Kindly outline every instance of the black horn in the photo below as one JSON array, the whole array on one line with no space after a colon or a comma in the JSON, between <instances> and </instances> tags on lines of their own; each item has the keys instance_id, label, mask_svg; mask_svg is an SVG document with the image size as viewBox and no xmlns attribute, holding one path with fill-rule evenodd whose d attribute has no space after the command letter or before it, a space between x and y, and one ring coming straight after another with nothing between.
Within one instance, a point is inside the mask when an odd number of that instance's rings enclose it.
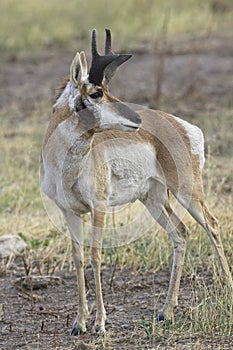
<instances>
[{"instance_id":1,"label":"black horn","mask_svg":"<svg viewBox=\"0 0 233 350\"><path fill-rule=\"evenodd\" d=\"M113 61L106 67L105 72L105 80L107 85L114 75L117 68L122 64L132 57L132 55L128 54L118 54L115 60ZM105 55L111 56L114 55L111 49L111 33L110 29L105 28L106 35L105 48Z\"/></svg>"},{"instance_id":2,"label":"black horn","mask_svg":"<svg viewBox=\"0 0 233 350\"><path fill-rule=\"evenodd\" d=\"M102 55L104 56L99 55L98 50L97 52L96 35L96 31L95 28L92 32L92 62L89 74L89 81L97 85L101 85L104 75L104 71L107 66L108 65L115 60L117 56L115 55Z\"/></svg>"},{"instance_id":3,"label":"black horn","mask_svg":"<svg viewBox=\"0 0 233 350\"><path fill-rule=\"evenodd\" d=\"M105 29L106 34L105 49L105 55L111 55L114 53L111 50L111 31L109 29Z\"/></svg>"},{"instance_id":4,"label":"black horn","mask_svg":"<svg viewBox=\"0 0 233 350\"><path fill-rule=\"evenodd\" d=\"M109 29L105 29L106 33L105 50L105 55L102 56L98 53L96 41L96 31L97 30L93 29L92 34L92 62L89 74L89 81L96 85L101 85L104 77L107 84L110 81L114 74L117 68L131 57L133 55L118 54L114 54L111 50L111 32Z\"/></svg>"},{"instance_id":5,"label":"black horn","mask_svg":"<svg viewBox=\"0 0 233 350\"><path fill-rule=\"evenodd\" d=\"M92 34L92 41L91 45L92 51L92 56L95 57L99 56L97 49L96 36L96 29L93 29Z\"/></svg>"}]
</instances>

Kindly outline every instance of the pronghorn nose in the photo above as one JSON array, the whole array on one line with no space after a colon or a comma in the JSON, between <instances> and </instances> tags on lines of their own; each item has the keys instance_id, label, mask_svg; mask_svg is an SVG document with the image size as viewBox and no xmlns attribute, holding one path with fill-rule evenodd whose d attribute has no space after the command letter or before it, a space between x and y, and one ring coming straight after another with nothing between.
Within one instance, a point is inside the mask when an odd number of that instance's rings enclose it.
<instances>
[{"instance_id":1,"label":"pronghorn nose","mask_svg":"<svg viewBox=\"0 0 233 350\"><path fill-rule=\"evenodd\" d=\"M114 106L120 113L123 117L127 119L131 122L135 124L135 127L140 127L142 122L142 120L138 113L136 113L133 109L129 107L125 104L120 102L117 102Z\"/></svg>"}]
</instances>

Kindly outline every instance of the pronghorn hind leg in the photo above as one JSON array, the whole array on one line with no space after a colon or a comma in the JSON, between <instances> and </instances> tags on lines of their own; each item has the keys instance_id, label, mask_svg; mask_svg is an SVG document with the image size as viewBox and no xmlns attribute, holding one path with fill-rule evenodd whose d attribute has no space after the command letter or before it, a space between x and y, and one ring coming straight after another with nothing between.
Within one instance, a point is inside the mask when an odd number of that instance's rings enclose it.
<instances>
[{"instance_id":1,"label":"pronghorn hind leg","mask_svg":"<svg viewBox=\"0 0 233 350\"><path fill-rule=\"evenodd\" d=\"M176 215L170 206L168 202L164 206L165 211L162 213L162 217L165 213L167 223L165 228L173 244L173 257L172 270L167 294L165 303L162 310L158 313L158 321L168 320L173 322L174 316L174 307L178 305L178 296L180 284L184 262L185 257L188 234L188 229L184 224ZM163 225L163 219L161 216L158 221L162 227Z\"/></svg>"},{"instance_id":2,"label":"pronghorn hind leg","mask_svg":"<svg viewBox=\"0 0 233 350\"><path fill-rule=\"evenodd\" d=\"M147 200L143 202L153 217L162 227L168 234L173 244L173 259L172 270L167 294L165 303L163 309L159 313L158 317L158 321L168 320L169 321L173 321L174 317L174 307L178 305L178 296L180 284L186 249L186 243L188 235L188 230L186 227L175 214L169 204L167 196L166 189L162 184L156 182L153 183L149 192Z\"/></svg>"},{"instance_id":3,"label":"pronghorn hind leg","mask_svg":"<svg viewBox=\"0 0 233 350\"><path fill-rule=\"evenodd\" d=\"M196 201L192 200L188 207L188 211L199 224L204 228L208 235L214 247L225 279L228 284L233 288L233 283L232 278L227 260L225 255L224 250L222 243L220 234L218 228L218 224L217 220L211 213L207 207L204 202L197 200Z\"/></svg>"}]
</instances>

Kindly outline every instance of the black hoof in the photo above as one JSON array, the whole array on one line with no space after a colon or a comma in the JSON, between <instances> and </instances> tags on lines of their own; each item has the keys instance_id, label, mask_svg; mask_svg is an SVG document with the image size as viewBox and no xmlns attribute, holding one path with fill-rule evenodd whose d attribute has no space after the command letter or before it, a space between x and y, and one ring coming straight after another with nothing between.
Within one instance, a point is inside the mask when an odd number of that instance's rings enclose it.
<instances>
[{"instance_id":1,"label":"black hoof","mask_svg":"<svg viewBox=\"0 0 233 350\"><path fill-rule=\"evenodd\" d=\"M85 333L86 332L82 330L76 325L75 324L72 328L71 333L72 336L76 336L81 335Z\"/></svg>"},{"instance_id":2,"label":"black hoof","mask_svg":"<svg viewBox=\"0 0 233 350\"><path fill-rule=\"evenodd\" d=\"M164 317L163 313L159 313L157 317L157 322L161 322L165 321L165 317Z\"/></svg>"},{"instance_id":3,"label":"black hoof","mask_svg":"<svg viewBox=\"0 0 233 350\"><path fill-rule=\"evenodd\" d=\"M163 313L159 313L157 317L157 322L161 322L162 323L163 321L163 324L168 325L172 324L173 322L173 320L165 318L164 314Z\"/></svg>"},{"instance_id":4,"label":"black hoof","mask_svg":"<svg viewBox=\"0 0 233 350\"><path fill-rule=\"evenodd\" d=\"M92 330L92 332L100 335L103 334L107 333L106 332L105 328L98 325L95 325Z\"/></svg>"}]
</instances>

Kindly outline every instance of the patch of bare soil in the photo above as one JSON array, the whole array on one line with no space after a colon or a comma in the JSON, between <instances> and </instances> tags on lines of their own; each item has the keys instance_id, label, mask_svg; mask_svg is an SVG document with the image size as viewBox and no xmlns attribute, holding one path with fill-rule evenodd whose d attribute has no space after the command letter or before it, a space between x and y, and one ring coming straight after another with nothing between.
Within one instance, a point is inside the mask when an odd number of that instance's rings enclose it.
<instances>
[{"instance_id":1,"label":"patch of bare soil","mask_svg":"<svg viewBox=\"0 0 233 350\"><path fill-rule=\"evenodd\" d=\"M45 288L30 291L15 285L15 280L19 273L13 271L0 275L0 350L33 349L180 349L232 349L233 338L219 338L202 341L189 336L181 341L177 338L170 339L158 338L152 340L145 330L144 320L153 317L154 310L158 310L164 301L169 278L169 271L164 272L135 274L131 271L116 271L114 282L110 283L112 271L110 267L104 267L102 276L104 296L108 317L107 329L109 333L104 337L88 333L75 339L69 335L77 307L77 293L75 273L63 272L59 275L64 283L50 284ZM180 42L157 49L152 47L146 52L137 52L131 61L121 68L112 83L112 91L118 97L129 102L166 106L166 110L176 114L186 112L190 115L197 111L219 110L232 99L233 83L232 79L233 73L233 34L185 42ZM74 52L58 50L54 52L44 52L37 56L30 54L17 56L1 55L0 110L19 108L25 117L30 117L31 111L40 102L51 102L54 89L68 72ZM92 271L87 268L87 279L89 304L92 311L88 326L89 331L94 321L94 291ZM179 310L182 312L182 305L190 298L191 290L190 280L182 280Z\"/></svg>"},{"instance_id":2,"label":"patch of bare soil","mask_svg":"<svg viewBox=\"0 0 233 350\"><path fill-rule=\"evenodd\" d=\"M180 338L174 334L170 341L164 330L164 336L150 337L150 329L145 327L164 302L169 278L169 272L162 271L155 274L147 273L136 274L129 270L116 271L114 279L112 279L113 270L103 266L102 275L104 297L108 318L106 328L108 333L104 336L91 333L95 315L95 306L94 279L90 266L86 272L86 277L88 300L91 313L89 318L87 334L77 337L71 337L70 333L77 309L77 290L75 273L61 272L57 279L62 283L48 283L31 290L21 287L17 282L15 285L16 277L15 272L1 277L0 298L0 304L2 304L0 349L60 349L78 350L91 349L182 349L218 349L216 345L225 345L220 349L231 349L230 344L233 339L220 337L202 340L188 334ZM191 279L182 280L179 311L176 316L179 318L182 311L182 305L187 304L191 297ZM18 261L17 276L21 276L23 272ZM211 284L211 277L206 274L205 279Z\"/></svg>"}]
</instances>

